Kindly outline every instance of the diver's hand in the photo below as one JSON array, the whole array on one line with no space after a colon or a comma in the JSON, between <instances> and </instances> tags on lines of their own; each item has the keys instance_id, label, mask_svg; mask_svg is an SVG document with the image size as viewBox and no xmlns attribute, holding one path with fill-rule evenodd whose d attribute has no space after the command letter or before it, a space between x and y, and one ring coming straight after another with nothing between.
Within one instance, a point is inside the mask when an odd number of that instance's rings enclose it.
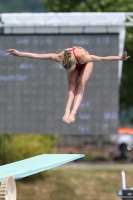
<instances>
[{"instance_id":1,"label":"diver's hand","mask_svg":"<svg viewBox=\"0 0 133 200\"><path fill-rule=\"evenodd\" d=\"M14 49L7 49L6 52L9 52L5 55L10 55L19 56L20 54L20 52Z\"/></svg>"},{"instance_id":2,"label":"diver's hand","mask_svg":"<svg viewBox=\"0 0 133 200\"><path fill-rule=\"evenodd\" d=\"M129 58L131 57L129 56L127 56L127 52L125 51L124 51L121 57L121 60L125 61Z\"/></svg>"}]
</instances>

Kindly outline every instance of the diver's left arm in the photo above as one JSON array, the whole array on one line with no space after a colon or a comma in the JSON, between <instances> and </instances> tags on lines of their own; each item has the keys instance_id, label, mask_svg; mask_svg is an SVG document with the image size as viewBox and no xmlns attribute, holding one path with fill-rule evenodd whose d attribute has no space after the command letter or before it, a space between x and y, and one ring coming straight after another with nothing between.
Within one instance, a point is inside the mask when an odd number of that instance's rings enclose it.
<instances>
[{"instance_id":1,"label":"diver's left arm","mask_svg":"<svg viewBox=\"0 0 133 200\"><path fill-rule=\"evenodd\" d=\"M109 56L103 57L92 55L86 54L88 55L83 55L82 60L82 62L95 62L106 61L110 61L121 60L125 61L129 58L131 57L129 56L127 56L127 52L125 50L122 55L123 56Z\"/></svg>"}]
</instances>

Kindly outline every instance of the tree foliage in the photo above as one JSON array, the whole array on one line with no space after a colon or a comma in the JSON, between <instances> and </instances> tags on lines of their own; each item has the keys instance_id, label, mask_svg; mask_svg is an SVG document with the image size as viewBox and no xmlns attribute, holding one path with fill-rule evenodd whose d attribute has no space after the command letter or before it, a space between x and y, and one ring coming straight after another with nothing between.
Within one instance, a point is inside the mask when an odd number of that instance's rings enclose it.
<instances>
[{"instance_id":1,"label":"tree foliage","mask_svg":"<svg viewBox=\"0 0 133 200\"><path fill-rule=\"evenodd\" d=\"M11 147L11 143L12 139L11 140L11 135L5 134L0 134L0 165L6 164L12 162L11 157L11 149L12 151Z\"/></svg>"},{"instance_id":2,"label":"tree foliage","mask_svg":"<svg viewBox=\"0 0 133 200\"><path fill-rule=\"evenodd\" d=\"M121 82L120 89L120 109L121 111L127 109L129 109L133 107L133 69L132 65L133 61L133 46L132 48L133 40L133 27L131 27L126 29L126 34L125 49L130 57L131 58L127 61L123 63L123 69Z\"/></svg>"},{"instance_id":3,"label":"tree foliage","mask_svg":"<svg viewBox=\"0 0 133 200\"><path fill-rule=\"evenodd\" d=\"M64 0L66 1L58 0L41 0L41 2L43 2L45 6L47 11L54 12L132 12L133 10L133 1L129 0L119 0L115 1L109 0Z\"/></svg>"},{"instance_id":4,"label":"tree foliage","mask_svg":"<svg viewBox=\"0 0 133 200\"><path fill-rule=\"evenodd\" d=\"M34 134L15 134L11 135L7 134L0 134L0 165L6 164L8 163L17 161L42 154L54 153L55 149L55 145L57 140L57 136L55 135Z\"/></svg>"},{"instance_id":5,"label":"tree foliage","mask_svg":"<svg viewBox=\"0 0 133 200\"><path fill-rule=\"evenodd\" d=\"M54 135L50 135L36 134L17 134L12 136L12 156L12 161L16 161L25 159L31 157L36 156L41 154L45 154L54 153L56 140L58 138ZM21 151L21 155L20 153Z\"/></svg>"},{"instance_id":6,"label":"tree foliage","mask_svg":"<svg viewBox=\"0 0 133 200\"><path fill-rule=\"evenodd\" d=\"M120 113L119 117L120 121L120 125L125 126L133 126L133 90L133 69L132 65L133 61L133 53L132 49L133 49L132 45L133 41L133 27L128 27L126 30L126 34L125 49L128 53L129 56L130 54L130 59L127 61L123 63L123 68L121 81L120 90L120 109Z\"/></svg>"}]
</instances>

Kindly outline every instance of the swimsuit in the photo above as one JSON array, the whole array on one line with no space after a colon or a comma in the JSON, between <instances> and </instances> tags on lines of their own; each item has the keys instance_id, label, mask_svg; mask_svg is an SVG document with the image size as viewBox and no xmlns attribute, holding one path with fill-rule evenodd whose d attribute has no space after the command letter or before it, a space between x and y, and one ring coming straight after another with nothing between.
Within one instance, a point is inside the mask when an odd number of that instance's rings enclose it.
<instances>
[{"instance_id":1,"label":"swimsuit","mask_svg":"<svg viewBox=\"0 0 133 200\"><path fill-rule=\"evenodd\" d=\"M86 63L82 64L80 63L76 55L74 50L76 49L77 47L75 48L76 47L72 47L71 51L72 51L75 58L77 62L76 67L76 68L80 70L81 69L86 65ZM79 47L77 48L83 49L82 47ZM87 51L86 52L87 54Z\"/></svg>"}]
</instances>

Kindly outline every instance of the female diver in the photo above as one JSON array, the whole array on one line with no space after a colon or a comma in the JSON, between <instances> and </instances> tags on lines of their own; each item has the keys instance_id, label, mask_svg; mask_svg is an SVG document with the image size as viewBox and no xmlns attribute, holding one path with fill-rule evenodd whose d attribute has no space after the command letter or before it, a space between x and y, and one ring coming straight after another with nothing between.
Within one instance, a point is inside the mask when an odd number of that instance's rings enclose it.
<instances>
[{"instance_id":1,"label":"female diver","mask_svg":"<svg viewBox=\"0 0 133 200\"><path fill-rule=\"evenodd\" d=\"M68 87L66 105L65 112L63 117L62 120L67 123L70 123L75 121L75 116L78 109L82 100L84 91L85 85L89 78L92 72L93 68L93 62L107 61L120 60L124 61L128 59L127 53L125 50L124 53L120 56L111 56L101 57L94 55L90 55L84 48L75 46L75 47L68 48L64 49L61 53L55 54L56 53L40 54L32 53L20 52L14 49L7 49L6 52L8 52L7 55L12 55L16 56L32 58L37 59L52 60L58 62L60 62L60 67L66 70L67 72Z\"/></svg>"}]
</instances>

